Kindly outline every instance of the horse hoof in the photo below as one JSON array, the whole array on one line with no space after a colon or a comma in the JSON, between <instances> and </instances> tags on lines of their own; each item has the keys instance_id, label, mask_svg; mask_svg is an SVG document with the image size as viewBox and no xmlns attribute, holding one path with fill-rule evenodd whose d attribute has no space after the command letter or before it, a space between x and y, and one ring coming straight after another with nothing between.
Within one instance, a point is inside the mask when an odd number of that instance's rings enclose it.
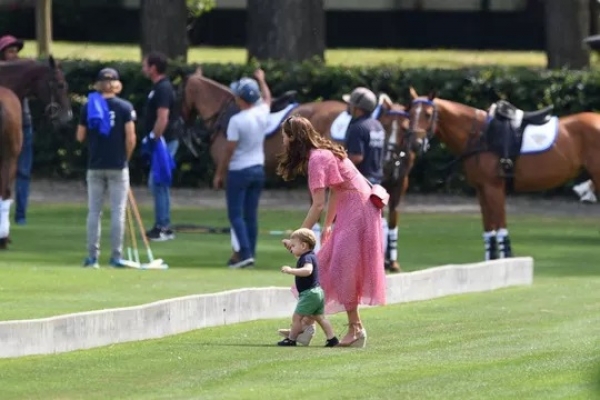
<instances>
[{"instance_id":1,"label":"horse hoof","mask_svg":"<svg viewBox=\"0 0 600 400\"><path fill-rule=\"evenodd\" d=\"M10 239L8 237L6 238L1 238L0 241L0 250L7 250L8 248L8 244L10 243Z\"/></svg>"},{"instance_id":2,"label":"horse hoof","mask_svg":"<svg viewBox=\"0 0 600 400\"><path fill-rule=\"evenodd\" d=\"M398 263L396 262L394 262L390 264L389 269L390 272L395 273L401 272L401 269Z\"/></svg>"}]
</instances>

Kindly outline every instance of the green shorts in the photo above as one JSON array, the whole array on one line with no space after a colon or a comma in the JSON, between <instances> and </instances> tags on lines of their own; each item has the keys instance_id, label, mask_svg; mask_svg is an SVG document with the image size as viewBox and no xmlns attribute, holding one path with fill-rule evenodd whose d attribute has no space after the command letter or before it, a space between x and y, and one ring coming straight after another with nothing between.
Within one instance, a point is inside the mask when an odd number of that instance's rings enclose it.
<instances>
[{"instance_id":1,"label":"green shorts","mask_svg":"<svg viewBox=\"0 0 600 400\"><path fill-rule=\"evenodd\" d=\"M294 313L304 316L321 315L324 315L325 299L324 290L320 287L316 287L311 289L303 291L299 295L299 299Z\"/></svg>"}]
</instances>

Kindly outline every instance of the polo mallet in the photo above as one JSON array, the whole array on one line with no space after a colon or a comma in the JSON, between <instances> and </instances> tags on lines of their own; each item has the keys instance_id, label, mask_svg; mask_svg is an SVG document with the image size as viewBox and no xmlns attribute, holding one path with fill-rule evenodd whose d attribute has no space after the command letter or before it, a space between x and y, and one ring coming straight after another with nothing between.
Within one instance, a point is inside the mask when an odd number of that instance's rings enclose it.
<instances>
[{"instance_id":1,"label":"polo mallet","mask_svg":"<svg viewBox=\"0 0 600 400\"><path fill-rule=\"evenodd\" d=\"M128 242L127 251L128 259L124 263L126 266L139 269L141 266L139 258L139 254L133 221L130 207L128 200L126 207L126 224L127 244Z\"/></svg>"},{"instance_id":2,"label":"polo mallet","mask_svg":"<svg viewBox=\"0 0 600 400\"><path fill-rule=\"evenodd\" d=\"M130 189L128 193L129 198L129 202L135 217L137 221L146 250L149 262L146 264L139 264L141 269L168 269L168 265L161 259L154 259L150 245L145 233L145 229L139 212L135 198L131 189Z\"/></svg>"}]
</instances>

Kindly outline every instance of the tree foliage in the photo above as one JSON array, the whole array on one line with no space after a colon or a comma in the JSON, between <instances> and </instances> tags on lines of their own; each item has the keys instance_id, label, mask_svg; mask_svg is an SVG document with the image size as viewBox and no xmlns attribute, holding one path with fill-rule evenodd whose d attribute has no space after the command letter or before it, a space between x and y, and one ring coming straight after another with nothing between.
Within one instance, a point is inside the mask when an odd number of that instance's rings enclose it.
<instances>
[{"instance_id":1,"label":"tree foliage","mask_svg":"<svg viewBox=\"0 0 600 400\"><path fill-rule=\"evenodd\" d=\"M211 10L215 7L215 0L186 0L187 5L190 16L196 18L207 12Z\"/></svg>"}]
</instances>

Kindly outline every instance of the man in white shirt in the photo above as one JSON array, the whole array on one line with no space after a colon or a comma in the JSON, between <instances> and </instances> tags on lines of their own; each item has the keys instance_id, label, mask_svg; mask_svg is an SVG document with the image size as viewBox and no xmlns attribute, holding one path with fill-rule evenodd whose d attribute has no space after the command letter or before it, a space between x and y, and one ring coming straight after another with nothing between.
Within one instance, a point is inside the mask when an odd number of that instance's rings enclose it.
<instances>
[{"instance_id":1,"label":"man in white shirt","mask_svg":"<svg viewBox=\"0 0 600 400\"><path fill-rule=\"evenodd\" d=\"M239 244L239 258L229 260L228 265L232 268L244 268L254 264L258 230L257 214L260 196L265 182L264 161L264 142L271 102L271 95L262 70L258 69L254 72L255 79L245 77L232 83L230 87L236 97L236 102L241 111L230 119L227 130L227 144L224 156L219 164L213 182L214 189L222 187L225 174L227 174L226 185L226 195L228 215L233 232Z\"/></svg>"}]
</instances>

